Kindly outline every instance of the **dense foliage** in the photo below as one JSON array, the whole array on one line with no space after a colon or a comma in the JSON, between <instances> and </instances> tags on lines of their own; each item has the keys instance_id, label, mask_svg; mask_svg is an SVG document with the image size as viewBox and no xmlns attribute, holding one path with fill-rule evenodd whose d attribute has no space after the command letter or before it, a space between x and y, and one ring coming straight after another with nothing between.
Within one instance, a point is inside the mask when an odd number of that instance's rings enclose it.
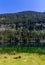
<instances>
[{"instance_id":1,"label":"dense foliage","mask_svg":"<svg viewBox=\"0 0 45 65\"><path fill-rule=\"evenodd\" d=\"M24 12L15 13L9 14L0 14L0 25L3 25L1 24L6 25L12 24L10 25L14 24L15 26L15 30L6 29L4 30L0 30L0 42L2 42L1 44L3 44L3 42L4 42L8 42L12 44L12 43L15 45L24 45L22 46L27 45L31 45L34 43L27 43L30 42L37 42L33 44L36 45L45 45L44 41L45 43L45 12L38 12L30 11L26 11ZM17 43L19 42L24 42L22 43ZM13 27L13 26L12 25L12 27ZM15 43L13 43L13 42L14 42ZM38 43L40 44L37 44Z\"/></svg>"}]
</instances>

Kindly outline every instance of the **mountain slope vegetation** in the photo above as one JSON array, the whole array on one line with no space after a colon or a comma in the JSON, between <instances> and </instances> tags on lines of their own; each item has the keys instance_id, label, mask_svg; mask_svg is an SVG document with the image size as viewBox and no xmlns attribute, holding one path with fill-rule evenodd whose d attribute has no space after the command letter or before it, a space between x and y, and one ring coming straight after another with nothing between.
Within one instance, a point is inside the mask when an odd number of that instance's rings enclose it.
<instances>
[{"instance_id":1,"label":"mountain slope vegetation","mask_svg":"<svg viewBox=\"0 0 45 65\"><path fill-rule=\"evenodd\" d=\"M6 44L10 44L9 43L12 45L14 44L15 45L22 45L20 46L28 45L26 46L31 45L41 45L45 46L45 12L41 12L29 11L25 11L16 13L4 14L0 14L0 42L3 42L1 44L4 42L10 42ZM34 43L26 43L28 42L36 42ZM19 42L24 42L22 43L17 43ZM14 43L13 44L13 42L14 42Z\"/></svg>"}]
</instances>

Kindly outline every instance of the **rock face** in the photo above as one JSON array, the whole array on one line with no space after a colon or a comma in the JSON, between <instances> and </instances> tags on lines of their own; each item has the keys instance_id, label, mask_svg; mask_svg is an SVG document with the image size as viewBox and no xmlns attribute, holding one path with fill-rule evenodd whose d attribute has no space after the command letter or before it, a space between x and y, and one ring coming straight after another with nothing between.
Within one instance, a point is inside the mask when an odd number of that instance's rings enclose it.
<instances>
[{"instance_id":1,"label":"rock face","mask_svg":"<svg viewBox=\"0 0 45 65\"><path fill-rule=\"evenodd\" d=\"M15 30L15 24L7 24L3 25L5 24L0 24L0 30L7 30L5 29Z\"/></svg>"}]
</instances>

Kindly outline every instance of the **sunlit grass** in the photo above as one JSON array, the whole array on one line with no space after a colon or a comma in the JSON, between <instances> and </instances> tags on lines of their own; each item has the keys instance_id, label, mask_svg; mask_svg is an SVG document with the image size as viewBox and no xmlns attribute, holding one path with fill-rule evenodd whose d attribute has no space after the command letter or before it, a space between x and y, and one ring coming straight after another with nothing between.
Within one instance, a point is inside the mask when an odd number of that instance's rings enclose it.
<instances>
[{"instance_id":1,"label":"sunlit grass","mask_svg":"<svg viewBox=\"0 0 45 65\"><path fill-rule=\"evenodd\" d=\"M4 54L0 55L0 65L45 65L45 55L40 55L37 53L38 54L34 53L17 53L16 55L12 55ZM15 56L17 56L20 55L22 57L19 59L14 59ZM7 58L4 58L5 55Z\"/></svg>"},{"instance_id":2,"label":"sunlit grass","mask_svg":"<svg viewBox=\"0 0 45 65\"><path fill-rule=\"evenodd\" d=\"M16 47L14 48L0 48L0 65L45 65L45 48L35 47L27 47L29 48L25 47ZM13 58L16 56L21 56L21 58L15 59ZM15 54L14 55L14 53L15 53Z\"/></svg>"}]
</instances>

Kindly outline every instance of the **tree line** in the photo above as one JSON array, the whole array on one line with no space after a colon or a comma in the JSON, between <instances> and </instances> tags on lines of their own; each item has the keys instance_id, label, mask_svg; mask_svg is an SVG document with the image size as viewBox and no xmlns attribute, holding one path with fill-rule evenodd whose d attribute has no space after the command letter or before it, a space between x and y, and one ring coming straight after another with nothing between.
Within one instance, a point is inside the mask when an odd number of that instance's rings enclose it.
<instances>
[{"instance_id":1,"label":"tree line","mask_svg":"<svg viewBox=\"0 0 45 65\"><path fill-rule=\"evenodd\" d=\"M30 31L26 29L25 30L23 29L13 30L11 30L7 29L9 30L6 30L2 31L4 30L0 31L0 41L2 45L4 42L9 42L5 44L19 45L29 45L27 44L31 45L32 44L27 42L35 42L43 45L44 44L39 42L44 41L45 41L45 31L35 31L37 30ZM21 44L18 42L23 42Z\"/></svg>"}]
</instances>

